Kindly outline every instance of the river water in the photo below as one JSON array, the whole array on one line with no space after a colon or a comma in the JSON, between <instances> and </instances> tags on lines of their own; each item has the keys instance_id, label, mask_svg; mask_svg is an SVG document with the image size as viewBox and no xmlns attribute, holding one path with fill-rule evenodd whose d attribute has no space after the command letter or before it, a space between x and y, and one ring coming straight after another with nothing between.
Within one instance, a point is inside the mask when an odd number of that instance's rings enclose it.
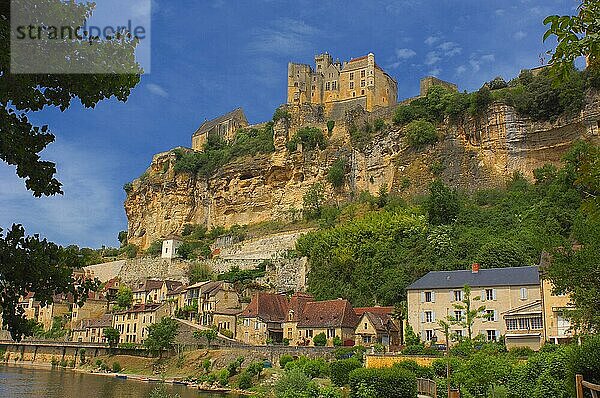
<instances>
[{"instance_id":1,"label":"river water","mask_svg":"<svg viewBox=\"0 0 600 398\"><path fill-rule=\"evenodd\" d=\"M156 385L152 383L147 383L131 380L124 380L111 377L75 372L63 369L55 370L0 365L0 398L147 398ZM170 394L176 393L182 398L224 398L220 395L202 393L184 386L166 385Z\"/></svg>"}]
</instances>

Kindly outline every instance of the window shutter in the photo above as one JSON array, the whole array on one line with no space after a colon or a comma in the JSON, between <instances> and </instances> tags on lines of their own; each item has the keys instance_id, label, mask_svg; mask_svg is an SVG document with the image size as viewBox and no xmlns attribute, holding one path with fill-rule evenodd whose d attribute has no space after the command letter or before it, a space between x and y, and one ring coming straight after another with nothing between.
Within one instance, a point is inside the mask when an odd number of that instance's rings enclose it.
<instances>
[{"instance_id":1,"label":"window shutter","mask_svg":"<svg viewBox=\"0 0 600 398\"><path fill-rule=\"evenodd\" d=\"M434 302L435 302L435 293L433 290L431 293L431 301Z\"/></svg>"},{"instance_id":2,"label":"window shutter","mask_svg":"<svg viewBox=\"0 0 600 398\"><path fill-rule=\"evenodd\" d=\"M421 312L421 323L424 323L425 321L425 312Z\"/></svg>"},{"instance_id":3,"label":"window shutter","mask_svg":"<svg viewBox=\"0 0 600 398\"><path fill-rule=\"evenodd\" d=\"M484 289L482 289L481 294L481 301L486 301L486 290Z\"/></svg>"},{"instance_id":4,"label":"window shutter","mask_svg":"<svg viewBox=\"0 0 600 398\"><path fill-rule=\"evenodd\" d=\"M425 301L425 292L421 292L421 303L424 303Z\"/></svg>"},{"instance_id":5,"label":"window shutter","mask_svg":"<svg viewBox=\"0 0 600 398\"><path fill-rule=\"evenodd\" d=\"M436 316L435 311L432 311L432 322L435 322L436 320Z\"/></svg>"},{"instance_id":6,"label":"window shutter","mask_svg":"<svg viewBox=\"0 0 600 398\"><path fill-rule=\"evenodd\" d=\"M492 294L493 300L496 300L496 289L492 289Z\"/></svg>"},{"instance_id":7,"label":"window shutter","mask_svg":"<svg viewBox=\"0 0 600 398\"><path fill-rule=\"evenodd\" d=\"M494 321L498 321L498 317L497 310L494 310Z\"/></svg>"},{"instance_id":8,"label":"window shutter","mask_svg":"<svg viewBox=\"0 0 600 398\"><path fill-rule=\"evenodd\" d=\"M453 302L454 300L454 291L452 290L450 290L449 295L450 295L449 298L449 302Z\"/></svg>"},{"instance_id":9,"label":"window shutter","mask_svg":"<svg viewBox=\"0 0 600 398\"><path fill-rule=\"evenodd\" d=\"M426 341L426 334L424 330L420 332L421 336L421 341Z\"/></svg>"}]
</instances>

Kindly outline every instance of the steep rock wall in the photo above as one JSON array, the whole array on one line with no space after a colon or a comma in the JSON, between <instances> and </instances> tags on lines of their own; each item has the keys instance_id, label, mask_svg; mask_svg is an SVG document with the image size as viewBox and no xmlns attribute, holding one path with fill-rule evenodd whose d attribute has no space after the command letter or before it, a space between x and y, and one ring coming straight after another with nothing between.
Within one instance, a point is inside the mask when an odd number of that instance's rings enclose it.
<instances>
[{"instance_id":1,"label":"steep rock wall","mask_svg":"<svg viewBox=\"0 0 600 398\"><path fill-rule=\"evenodd\" d=\"M183 173L176 174L173 169L175 157L172 151L156 155L144 176L134 182L125 203L129 226L129 241L143 248L167 235L180 232L186 223L230 226L236 224L249 224L276 219L291 219L302 206L302 196L316 182L323 182L326 188L326 198L340 200L348 197L350 193L367 190L375 194L383 183L393 191L407 196L423 193L431 181L438 176L448 184L468 191L501 185L517 170L530 177L533 170L547 163L558 163L562 155L575 140L582 139L598 142L600 122L600 95L589 95L582 113L569 118L562 117L553 123L538 123L519 116L512 107L498 103L493 103L483 117L472 119L460 126L445 124L438 130L442 141L421 151L416 151L407 145L403 129L388 128L374 138L362 152L351 148L348 130L349 124L376 117L389 117L393 110L383 110L371 115L360 111L347 113L345 120L337 121L329 146L323 150L289 153L284 144L301 125L317 126L327 131L321 108L301 107L291 110L291 121L280 120L274 127L275 153L235 159L208 179ZM348 158L347 185L342 193L333 191L326 178L329 167L340 155Z\"/></svg>"}]
</instances>

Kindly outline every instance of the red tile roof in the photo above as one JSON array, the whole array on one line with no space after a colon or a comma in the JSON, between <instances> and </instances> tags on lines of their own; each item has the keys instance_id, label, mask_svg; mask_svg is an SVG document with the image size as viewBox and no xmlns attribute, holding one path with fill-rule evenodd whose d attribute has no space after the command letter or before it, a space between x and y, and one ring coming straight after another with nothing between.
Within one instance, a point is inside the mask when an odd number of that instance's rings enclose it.
<instances>
[{"instance_id":1,"label":"red tile roof","mask_svg":"<svg viewBox=\"0 0 600 398\"><path fill-rule=\"evenodd\" d=\"M286 295L267 293L256 293L253 297L249 305L244 309L240 315L242 317L248 317L252 318L257 317L266 322L280 322L285 320L289 309L289 304Z\"/></svg>"},{"instance_id":2,"label":"red tile roof","mask_svg":"<svg viewBox=\"0 0 600 398\"><path fill-rule=\"evenodd\" d=\"M288 312L293 310L293 316L291 321L299 321L303 310L307 302L314 301L314 296L306 293L297 292L293 294L290 298L289 303L289 307Z\"/></svg>"},{"instance_id":3,"label":"red tile roof","mask_svg":"<svg viewBox=\"0 0 600 398\"><path fill-rule=\"evenodd\" d=\"M375 313L367 312L363 315L367 318L377 331L381 331L385 332L390 331L397 332L400 330L397 326L393 321L391 317L386 314L381 314Z\"/></svg>"},{"instance_id":4,"label":"red tile roof","mask_svg":"<svg viewBox=\"0 0 600 398\"><path fill-rule=\"evenodd\" d=\"M385 314L389 315L393 314L394 310L394 307L390 306L384 307L378 306L374 306L376 307L362 307L354 308L355 313L359 316L362 316L364 313L369 312L377 314Z\"/></svg>"},{"instance_id":5,"label":"red tile roof","mask_svg":"<svg viewBox=\"0 0 600 398\"><path fill-rule=\"evenodd\" d=\"M333 300L317 302L307 302L304 307L301 317L298 323L298 328L329 328L342 327L355 328L359 320L348 300L339 299Z\"/></svg>"},{"instance_id":6,"label":"red tile roof","mask_svg":"<svg viewBox=\"0 0 600 398\"><path fill-rule=\"evenodd\" d=\"M161 304L153 303L150 303L146 304L142 304L134 305L131 309L122 311L115 312L115 314L120 314L135 313L142 312L153 311L157 309L163 305L161 302Z\"/></svg>"}]
</instances>

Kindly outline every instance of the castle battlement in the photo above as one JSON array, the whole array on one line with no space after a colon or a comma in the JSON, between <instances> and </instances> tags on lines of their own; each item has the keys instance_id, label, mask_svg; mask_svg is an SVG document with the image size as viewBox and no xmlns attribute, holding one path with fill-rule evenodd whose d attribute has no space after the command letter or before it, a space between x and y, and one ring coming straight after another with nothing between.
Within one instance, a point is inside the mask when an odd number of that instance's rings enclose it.
<instances>
[{"instance_id":1,"label":"castle battlement","mask_svg":"<svg viewBox=\"0 0 600 398\"><path fill-rule=\"evenodd\" d=\"M341 107L345 109L359 105L370 112L379 107L388 107L397 105L397 82L379 66L375 63L375 57L373 53L341 63L338 59L334 61L330 53L315 55L315 67L298 63L288 63L288 104L294 105L309 104L323 105L327 114L338 114Z\"/></svg>"}]
</instances>

